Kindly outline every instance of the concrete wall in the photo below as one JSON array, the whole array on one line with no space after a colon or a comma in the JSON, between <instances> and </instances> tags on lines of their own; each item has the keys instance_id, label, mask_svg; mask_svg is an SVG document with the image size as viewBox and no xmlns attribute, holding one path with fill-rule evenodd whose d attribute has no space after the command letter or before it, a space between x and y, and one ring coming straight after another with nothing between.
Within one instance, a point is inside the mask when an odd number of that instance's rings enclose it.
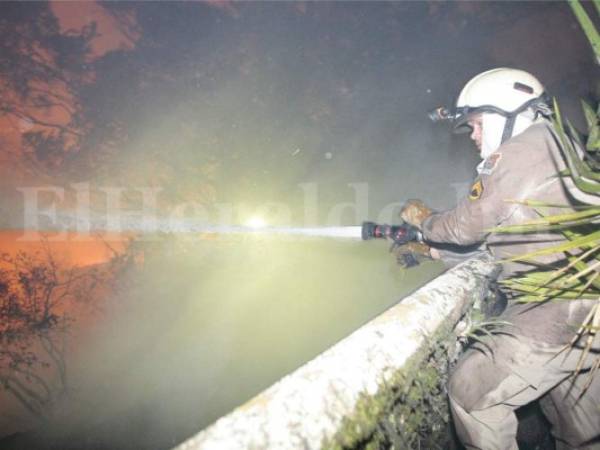
<instances>
[{"instance_id":1,"label":"concrete wall","mask_svg":"<svg viewBox=\"0 0 600 450\"><path fill-rule=\"evenodd\" d=\"M364 399L375 398L399 380L398 374L418 367L419 359L428 354L432 338L442 330L452 330L470 306L485 295L489 279L495 273L495 266L489 259L482 257L467 261L438 277L314 359L177 447L177 450L220 449L312 449L340 447L349 425L354 435L373 433L368 424L355 419L359 408L364 408ZM374 406L372 411L367 411L375 420L382 411Z\"/></svg>"}]
</instances>

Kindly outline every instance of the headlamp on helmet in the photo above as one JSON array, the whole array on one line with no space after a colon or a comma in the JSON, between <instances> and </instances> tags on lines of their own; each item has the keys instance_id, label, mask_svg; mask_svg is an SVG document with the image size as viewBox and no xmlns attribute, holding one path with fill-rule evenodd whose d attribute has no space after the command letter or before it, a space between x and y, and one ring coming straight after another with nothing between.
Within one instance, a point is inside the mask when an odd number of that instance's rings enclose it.
<instances>
[{"instance_id":1,"label":"headlamp on helmet","mask_svg":"<svg viewBox=\"0 0 600 450\"><path fill-rule=\"evenodd\" d=\"M454 111L445 108L438 108L428 115L434 121L446 120L452 122L456 133L470 131L469 120L477 114L488 113L501 115L507 119L502 136L502 142L511 137L516 117L528 111L535 118L540 115L548 117L552 114L548 98L544 91L544 87L533 75L521 70L506 68L498 68L477 75L467 83L459 95Z\"/></svg>"}]
</instances>

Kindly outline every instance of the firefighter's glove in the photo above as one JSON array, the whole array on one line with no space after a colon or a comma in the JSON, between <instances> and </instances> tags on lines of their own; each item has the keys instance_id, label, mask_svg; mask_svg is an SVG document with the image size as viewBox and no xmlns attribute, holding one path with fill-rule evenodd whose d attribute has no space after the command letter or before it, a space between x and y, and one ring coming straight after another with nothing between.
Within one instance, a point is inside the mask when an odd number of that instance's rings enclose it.
<instances>
[{"instance_id":1,"label":"firefighter's glove","mask_svg":"<svg viewBox=\"0 0 600 450\"><path fill-rule=\"evenodd\" d=\"M411 199L406 202L400 212L400 216L402 220L420 229L421 229L423 223L433 212L430 208L425 205L421 200Z\"/></svg>"},{"instance_id":2,"label":"firefighter's glove","mask_svg":"<svg viewBox=\"0 0 600 450\"><path fill-rule=\"evenodd\" d=\"M409 242L405 244L392 247L392 252L393 252L397 262L401 266L407 268L418 265L423 258L430 258L430 248L426 244L418 242Z\"/></svg>"},{"instance_id":3,"label":"firefighter's glove","mask_svg":"<svg viewBox=\"0 0 600 450\"><path fill-rule=\"evenodd\" d=\"M404 268L410 268L419 265L420 263L418 259L414 254L410 253L403 253L403 254L397 256L397 263Z\"/></svg>"}]
</instances>

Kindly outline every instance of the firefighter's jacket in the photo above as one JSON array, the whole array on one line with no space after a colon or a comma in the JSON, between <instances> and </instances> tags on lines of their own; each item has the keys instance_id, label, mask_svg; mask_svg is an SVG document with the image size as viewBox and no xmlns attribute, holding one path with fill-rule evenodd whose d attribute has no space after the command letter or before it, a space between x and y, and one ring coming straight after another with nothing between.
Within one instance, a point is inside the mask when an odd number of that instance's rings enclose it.
<instances>
[{"instance_id":1,"label":"firefighter's jacket","mask_svg":"<svg viewBox=\"0 0 600 450\"><path fill-rule=\"evenodd\" d=\"M565 185L565 181L556 174L566 167L556 139L549 122L542 120L503 144L485 160L467 196L461 200L454 209L432 215L423 222L422 229L425 240L430 242L469 245L484 241L496 260L533 251L564 240L560 233L541 232L526 234L506 234L490 233L491 229L498 226L517 224L540 217L532 207L517 202L533 200L562 205L572 205L574 201ZM524 266L517 264L505 265L503 276L509 275ZM570 210L555 208L545 208L544 213L554 214ZM539 259L549 263L562 257L555 255Z\"/></svg>"},{"instance_id":2,"label":"firefighter's jacket","mask_svg":"<svg viewBox=\"0 0 600 450\"><path fill-rule=\"evenodd\" d=\"M457 433L465 447L476 449L517 449L516 433L517 421L514 409L538 399L552 426L552 433L557 439L557 449L600 449L599 425L600 421L600 372L596 373L587 391L581 387L590 380L585 374L597 359L600 342L597 338L588 356L578 344L556 357L572 339L576 331L597 300L551 300L534 304L511 302L498 319L510 323L506 332L493 333L482 347L477 343L460 358L449 383L449 397ZM577 202L572 195L578 195L568 177L558 178L557 173L565 167L557 140L547 121L534 125L508 141L486 159L468 195L454 209L430 216L422 224L423 235L428 241L453 243L461 245L485 242L496 259L518 255L548 246L563 240L559 232L555 234L542 231L530 234L503 234L489 233L491 228L501 225L519 224L539 216L534 209L513 201L534 200L573 207ZM504 277L518 270L532 267L511 265L504 268ZM545 213L556 214L571 209L549 208ZM557 254L546 258L547 263L564 257ZM596 204L599 198L591 196L582 200ZM582 369L581 376L571 377L577 367Z\"/></svg>"}]
</instances>

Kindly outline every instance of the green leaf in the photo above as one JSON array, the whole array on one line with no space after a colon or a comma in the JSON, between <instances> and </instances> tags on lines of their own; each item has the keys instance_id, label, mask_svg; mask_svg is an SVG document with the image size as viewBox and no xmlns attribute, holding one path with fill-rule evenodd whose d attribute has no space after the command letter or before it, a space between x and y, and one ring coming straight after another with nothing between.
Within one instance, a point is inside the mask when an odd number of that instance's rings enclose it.
<instances>
[{"instance_id":1,"label":"green leaf","mask_svg":"<svg viewBox=\"0 0 600 450\"><path fill-rule=\"evenodd\" d=\"M578 226L585 226L591 224L593 219L588 219L575 222L560 224L537 224L531 225L527 224L519 225L512 225L501 227L497 227L487 231L504 234L528 234L542 231L547 232L563 231Z\"/></svg>"},{"instance_id":2,"label":"green leaf","mask_svg":"<svg viewBox=\"0 0 600 450\"><path fill-rule=\"evenodd\" d=\"M572 9L592 47L593 50L596 56L596 60L600 62L600 36L590 18L578 0L570 0L568 3ZM596 9L599 6L595 3Z\"/></svg>"},{"instance_id":3,"label":"green leaf","mask_svg":"<svg viewBox=\"0 0 600 450\"><path fill-rule=\"evenodd\" d=\"M565 120L567 127L567 138L571 139L573 141L581 148L583 148L583 142L580 135L579 131L574 127L568 118Z\"/></svg>"},{"instance_id":4,"label":"green leaf","mask_svg":"<svg viewBox=\"0 0 600 450\"><path fill-rule=\"evenodd\" d=\"M573 154L579 167L581 167L581 175L591 179L600 180L600 163L590 156L586 160L582 159L581 155L576 151L574 146L572 144L569 149ZM586 147L578 136L578 133L573 126L570 121L567 120L567 125L569 132L567 139L571 144L574 140L578 148L584 150ZM573 139L569 139L571 136Z\"/></svg>"},{"instance_id":5,"label":"green leaf","mask_svg":"<svg viewBox=\"0 0 600 450\"><path fill-rule=\"evenodd\" d=\"M543 207L550 206L541 202L526 201L528 202L519 202L527 205L534 206L535 211L542 217L519 224L496 227L487 231L499 233L523 233L521 234L543 231L559 231L567 229L574 229L588 225L592 225L600 216L600 207L593 205L587 205L583 207L574 207L577 211L563 214L543 215ZM556 205L551 206L556 207Z\"/></svg>"},{"instance_id":6,"label":"green leaf","mask_svg":"<svg viewBox=\"0 0 600 450\"><path fill-rule=\"evenodd\" d=\"M559 138L561 142L561 151L564 156L572 178L577 188L586 193L593 194L600 194L600 183L594 181L594 177L600 180L600 174L595 174L579 157L573 146L572 142L568 139L560 122L560 112L556 111L557 118L553 121Z\"/></svg>"},{"instance_id":7,"label":"green leaf","mask_svg":"<svg viewBox=\"0 0 600 450\"><path fill-rule=\"evenodd\" d=\"M568 144L565 149L573 159L573 161L580 175L591 180L600 181L600 173L594 171L590 164L582 160L577 152L574 147L568 136L576 136L577 132L571 123L567 119L567 126L569 129L569 134L564 137ZM575 139L580 148L584 148L583 143L576 138Z\"/></svg>"},{"instance_id":8,"label":"green leaf","mask_svg":"<svg viewBox=\"0 0 600 450\"><path fill-rule=\"evenodd\" d=\"M519 289L532 293L542 294L546 294L549 292L579 293L581 291L577 288L581 287L582 283L577 280L565 280L564 278L560 284L555 282L550 284L546 283L541 283L531 280L524 276L524 277L513 280L512 286Z\"/></svg>"},{"instance_id":9,"label":"green leaf","mask_svg":"<svg viewBox=\"0 0 600 450\"><path fill-rule=\"evenodd\" d=\"M586 149L591 152L597 152L600 148L600 126L596 125L590 129L589 134L586 144Z\"/></svg>"},{"instance_id":10,"label":"green leaf","mask_svg":"<svg viewBox=\"0 0 600 450\"><path fill-rule=\"evenodd\" d=\"M564 169L558 172L558 176L563 177L567 176L571 176L571 173L569 169Z\"/></svg>"},{"instance_id":11,"label":"green leaf","mask_svg":"<svg viewBox=\"0 0 600 450\"><path fill-rule=\"evenodd\" d=\"M567 288L549 288L536 285L532 285L525 283L516 283L514 282L506 284L506 287L515 292L519 293L523 296L527 296L529 300L541 301L551 299L563 299L567 300L572 299L598 299L598 293L590 292L583 292L579 289Z\"/></svg>"},{"instance_id":12,"label":"green leaf","mask_svg":"<svg viewBox=\"0 0 600 450\"><path fill-rule=\"evenodd\" d=\"M578 270L582 271L587 269L588 265L581 261L574 263L574 267ZM592 285L596 289L600 290L600 279L596 278L595 279L591 279ZM569 258L572 262L576 258L571 256Z\"/></svg>"},{"instance_id":13,"label":"green leaf","mask_svg":"<svg viewBox=\"0 0 600 450\"><path fill-rule=\"evenodd\" d=\"M596 113L593 109L587 102L582 100L583 101L581 101L584 114L588 127L589 128L597 124L598 122L598 118Z\"/></svg>"},{"instance_id":14,"label":"green leaf","mask_svg":"<svg viewBox=\"0 0 600 450\"><path fill-rule=\"evenodd\" d=\"M597 216L600 216L600 207L590 205L590 207L585 209L586 210L571 213L551 215L549 216L544 216L538 219L534 219L523 223L522 225L533 225L556 224L563 223L580 221L587 218L592 219Z\"/></svg>"},{"instance_id":15,"label":"green leaf","mask_svg":"<svg viewBox=\"0 0 600 450\"><path fill-rule=\"evenodd\" d=\"M550 203L542 201L530 200L506 200L507 203L523 204L524 205L533 207L554 208L567 208L575 210L585 210L598 207L593 205L578 205L558 204ZM568 173L565 174L568 175Z\"/></svg>"},{"instance_id":16,"label":"green leaf","mask_svg":"<svg viewBox=\"0 0 600 450\"><path fill-rule=\"evenodd\" d=\"M600 149L600 128L598 122L598 115L586 101L582 101L583 110L584 114L589 130L586 145L587 150L594 152Z\"/></svg>"},{"instance_id":17,"label":"green leaf","mask_svg":"<svg viewBox=\"0 0 600 450\"><path fill-rule=\"evenodd\" d=\"M600 242L600 230L587 235L585 235L561 244L532 252L509 259L509 261L516 261L524 259L530 259L538 256L554 254L576 249L583 246L587 246L596 244Z\"/></svg>"}]
</instances>

